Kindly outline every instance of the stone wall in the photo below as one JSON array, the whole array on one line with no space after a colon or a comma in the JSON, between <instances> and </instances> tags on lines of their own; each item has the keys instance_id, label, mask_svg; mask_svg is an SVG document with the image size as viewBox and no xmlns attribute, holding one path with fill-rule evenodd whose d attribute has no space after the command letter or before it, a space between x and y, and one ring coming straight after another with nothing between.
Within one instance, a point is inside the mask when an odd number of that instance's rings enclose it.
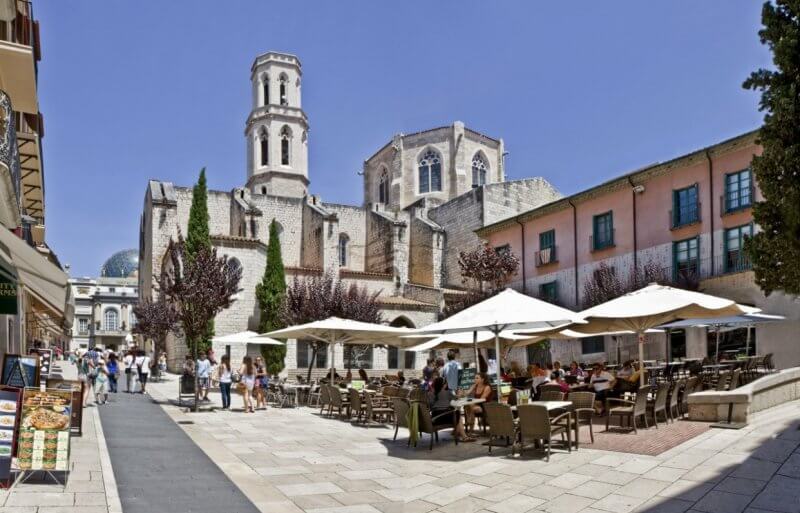
<instances>
[{"instance_id":1,"label":"stone wall","mask_svg":"<svg viewBox=\"0 0 800 513\"><path fill-rule=\"evenodd\" d=\"M322 244L323 236L323 221L324 217L319 209L305 201L302 210L302 236L301 257L300 266L307 268L323 269L323 248Z\"/></svg>"},{"instance_id":2,"label":"stone wall","mask_svg":"<svg viewBox=\"0 0 800 513\"><path fill-rule=\"evenodd\" d=\"M458 252L473 250L479 243L479 239L474 231L484 225L483 214L483 200L484 188L476 188L442 205L429 209L429 218L443 228L445 233L444 247L443 278L443 286L449 286L458 287L462 286L458 257Z\"/></svg>"},{"instance_id":3,"label":"stone wall","mask_svg":"<svg viewBox=\"0 0 800 513\"><path fill-rule=\"evenodd\" d=\"M367 212L364 208L337 204L323 203L322 205L325 210L337 216L338 224L338 232L334 240L338 243L338 237L343 234L347 237L348 241L347 258L346 268L355 271L365 271L366 249L366 224Z\"/></svg>"},{"instance_id":4,"label":"stone wall","mask_svg":"<svg viewBox=\"0 0 800 513\"><path fill-rule=\"evenodd\" d=\"M372 211L367 216L366 224L365 263L364 270L368 272L379 273L391 273L394 264L393 259L394 254L393 247L393 229L394 221L386 214L379 212Z\"/></svg>"},{"instance_id":5,"label":"stone wall","mask_svg":"<svg viewBox=\"0 0 800 513\"><path fill-rule=\"evenodd\" d=\"M282 257L285 266L299 266L301 259L301 250L303 239L303 206L306 199L255 194L250 196L251 203L262 212L261 221L263 227L258 230L258 239L265 244L268 244L269 232L269 225L273 219L279 224Z\"/></svg>"}]
</instances>

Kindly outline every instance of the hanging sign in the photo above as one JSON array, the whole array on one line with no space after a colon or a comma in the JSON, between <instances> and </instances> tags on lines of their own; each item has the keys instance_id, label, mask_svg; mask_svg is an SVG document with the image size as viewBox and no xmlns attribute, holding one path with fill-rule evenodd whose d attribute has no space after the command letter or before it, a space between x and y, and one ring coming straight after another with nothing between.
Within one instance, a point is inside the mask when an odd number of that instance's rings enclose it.
<instances>
[{"instance_id":1,"label":"hanging sign","mask_svg":"<svg viewBox=\"0 0 800 513\"><path fill-rule=\"evenodd\" d=\"M39 386L39 354L24 355L12 354L4 354L2 373L0 377L0 384L18 388L35 387Z\"/></svg>"},{"instance_id":2,"label":"hanging sign","mask_svg":"<svg viewBox=\"0 0 800 513\"><path fill-rule=\"evenodd\" d=\"M20 470L46 470L67 471L69 467L69 452L72 392L67 390L41 389L24 389L21 419L19 434L19 448L17 454L17 460Z\"/></svg>"},{"instance_id":3,"label":"hanging sign","mask_svg":"<svg viewBox=\"0 0 800 513\"><path fill-rule=\"evenodd\" d=\"M18 315L17 287L17 283L7 277L2 273L0 273L0 314L13 315Z\"/></svg>"},{"instance_id":4,"label":"hanging sign","mask_svg":"<svg viewBox=\"0 0 800 513\"><path fill-rule=\"evenodd\" d=\"M17 445L17 429L19 424L21 399L21 389L10 387L0 385L0 488L8 488L12 483L11 464Z\"/></svg>"}]
</instances>

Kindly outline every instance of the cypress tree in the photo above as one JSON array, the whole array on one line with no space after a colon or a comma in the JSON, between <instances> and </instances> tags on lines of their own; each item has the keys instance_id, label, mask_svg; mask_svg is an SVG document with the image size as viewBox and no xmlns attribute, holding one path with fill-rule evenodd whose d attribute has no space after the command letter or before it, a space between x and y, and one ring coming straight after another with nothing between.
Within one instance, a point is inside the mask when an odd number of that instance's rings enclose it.
<instances>
[{"instance_id":1,"label":"cypress tree","mask_svg":"<svg viewBox=\"0 0 800 513\"><path fill-rule=\"evenodd\" d=\"M187 258L193 259L201 247L211 249L211 243L209 229L209 218L207 202L207 187L205 167L201 169L197 183L194 185L187 229L187 236L185 242ZM205 352L211 345L211 340L214 335L214 323L213 319L209 321L206 333L197 342L197 348L199 352ZM191 349L193 341L187 339L187 343Z\"/></svg>"},{"instance_id":2,"label":"cypress tree","mask_svg":"<svg viewBox=\"0 0 800 513\"><path fill-rule=\"evenodd\" d=\"M281 315L286 291L285 272L282 260L280 243L277 224L274 219L270 224L266 266L261 282L257 284L255 293L260 312L259 332L264 333L285 327ZM261 350L268 373L277 374L283 369L286 352L286 345L278 346L262 346Z\"/></svg>"},{"instance_id":3,"label":"cypress tree","mask_svg":"<svg viewBox=\"0 0 800 513\"><path fill-rule=\"evenodd\" d=\"M790 294L800 294L800 66L800 3L796 0L776 0L764 4L762 11L762 28L759 32L760 41L769 47L773 55L774 69L758 69L743 84L743 88L762 91L759 110L765 112L764 123L759 135L759 142L763 149L762 155L753 158L752 170L765 200L754 205L753 218L762 230L744 245L753 265L756 283L767 295L778 289Z\"/></svg>"}]
</instances>

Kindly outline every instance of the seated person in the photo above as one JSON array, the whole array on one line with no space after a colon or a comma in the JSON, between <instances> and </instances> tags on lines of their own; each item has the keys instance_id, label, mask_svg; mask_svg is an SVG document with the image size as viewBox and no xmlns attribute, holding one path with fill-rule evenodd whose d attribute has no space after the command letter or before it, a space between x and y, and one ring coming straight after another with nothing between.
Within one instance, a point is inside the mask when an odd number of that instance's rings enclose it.
<instances>
[{"instance_id":1,"label":"seated person","mask_svg":"<svg viewBox=\"0 0 800 513\"><path fill-rule=\"evenodd\" d=\"M551 381L559 385L561 392L566 393L570 392L570 388L569 384L565 381L563 377L556 372L553 372L551 376Z\"/></svg>"},{"instance_id":2,"label":"seated person","mask_svg":"<svg viewBox=\"0 0 800 513\"><path fill-rule=\"evenodd\" d=\"M626 379L630 377L634 372L632 365L632 361L628 360L628 361L624 362L621 369L616 373L616 379Z\"/></svg>"},{"instance_id":3,"label":"seated person","mask_svg":"<svg viewBox=\"0 0 800 513\"><path fill-rule=\"evenodd\" d=\"M553 363L553 370L551 374L557 374L561 377L563 378L565 374L564 368L563 370L560 361L556 361L554 362Z\"/></svg>"},{"instance_id":4,"label":"seated person","mask_svg":"<svg viewBox=\"0 0 800 513\"><path fill-rule=\"evenodd\" d=\"M365 382L365 383L369 383L369 378L364 368L362 367L358 369L359 379Z\"/></svg>"},{"instance_id":5,"label":"seated person","mask_svg":"<svg viewBox=\"0 0 800 513\"><path fill-rule=\"evenodd\" d=\"M403 386L404 385L406 380L405 379L404 374L402 370L399 370L397 374L397 382L399 386Z\"/></svg>"},{"instance_id":6,"label":"seated person","mask_svg":"<svg viewBox=\"0 0 800 513\"><path fill-rule=\"evenodd\" d=\"M614 383L614 377L607 371L605 369L602 363L595 363L590 381L596 395L596 400L595 407L599 415L604 412L605 399L609 396L609 391L613 389Z\"/></svg>"},{"instance_id":7,"label":"seated person","mask_svg":"<svg viewBox=\"0 0 800 513\"><path fill-rule=\"evenodd\" d=\"M517 361L513 361L512 360L509 374L511 379L516 378L522 377L526 374L524 372Z\"/></svg>"},{"instance_id":8,"label":"seated person","mask_svg":"<svg viewBox=\"0 0 800 513\"><path fill-rule=\"evenodd\" d=\"M445 380L440 377L436 377L433 381L432 387L428 395L429 406L434 425L449 424L454 418L446 414L449 413L456 417L456 424L452 435L461 442L473 442L477 439L468 436L465 432L463 421L456 411L450 404L452 400L456 399L456 395L452 391L447 388Z\"/></svg>"},{"instance_id":9,"label":"seated person","mask_svg":"<svg viewBox=\"0 0 800 513\"><path fill-rule=\"evenodd\" d=\"M479 372L475 377L475 381L471 388L467 391L466 396L470 397L483 399L487 401L491 400L493 395L493 391L487 374L483 372ZM465 405L466 426L468 435L473 432L475 419L478 413L482 413L483 409L481 404Z\"/></svg>"},{"instance_id":10,"label":"seated person","mask_svg":"<svg viewBox=\"0 0 800 513\"><path fill-rule=\"evenodd\" d=\"M576 361L572 361L569 368L567 372L568 375L573 376L580 377L584 377L585 375L583 369L581 369Z\"/></svg>"},{"instance_id":11,"label":"seated person","mask_svg":"<svg viewBox=\"0 0 800 513\"><path fill-rule=\"evenodd\" d=\"M541 384L546 383L550 381L550 375L547 370L543 369L538 363L534 363L528 366L528 370L531 377L531 387L534 397L538 392L538 388Z\"/></svg>"}]
</instances>

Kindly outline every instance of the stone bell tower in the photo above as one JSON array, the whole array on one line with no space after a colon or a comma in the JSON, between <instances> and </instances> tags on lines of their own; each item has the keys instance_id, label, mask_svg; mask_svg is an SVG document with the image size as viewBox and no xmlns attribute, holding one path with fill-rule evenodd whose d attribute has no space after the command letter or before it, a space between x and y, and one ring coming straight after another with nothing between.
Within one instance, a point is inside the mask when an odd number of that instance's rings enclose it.
<instances>
[{"instance_id":1,"label":"stone bell tower","mask_svg":"<svg viewBox=\"0 0 800 513\"><path fill-rule=\"evenodd\" d=\"M255 58L251 71L252 97L252 109L248 117L245 130L247 141L247 186L253 194L267 194L279 196L302 197L306 194L308 185L308 124L306 115L301 107L301 83L302 71L299 59L293 55L275 52L268 52Z\"/></svg>"}]
</instances>

